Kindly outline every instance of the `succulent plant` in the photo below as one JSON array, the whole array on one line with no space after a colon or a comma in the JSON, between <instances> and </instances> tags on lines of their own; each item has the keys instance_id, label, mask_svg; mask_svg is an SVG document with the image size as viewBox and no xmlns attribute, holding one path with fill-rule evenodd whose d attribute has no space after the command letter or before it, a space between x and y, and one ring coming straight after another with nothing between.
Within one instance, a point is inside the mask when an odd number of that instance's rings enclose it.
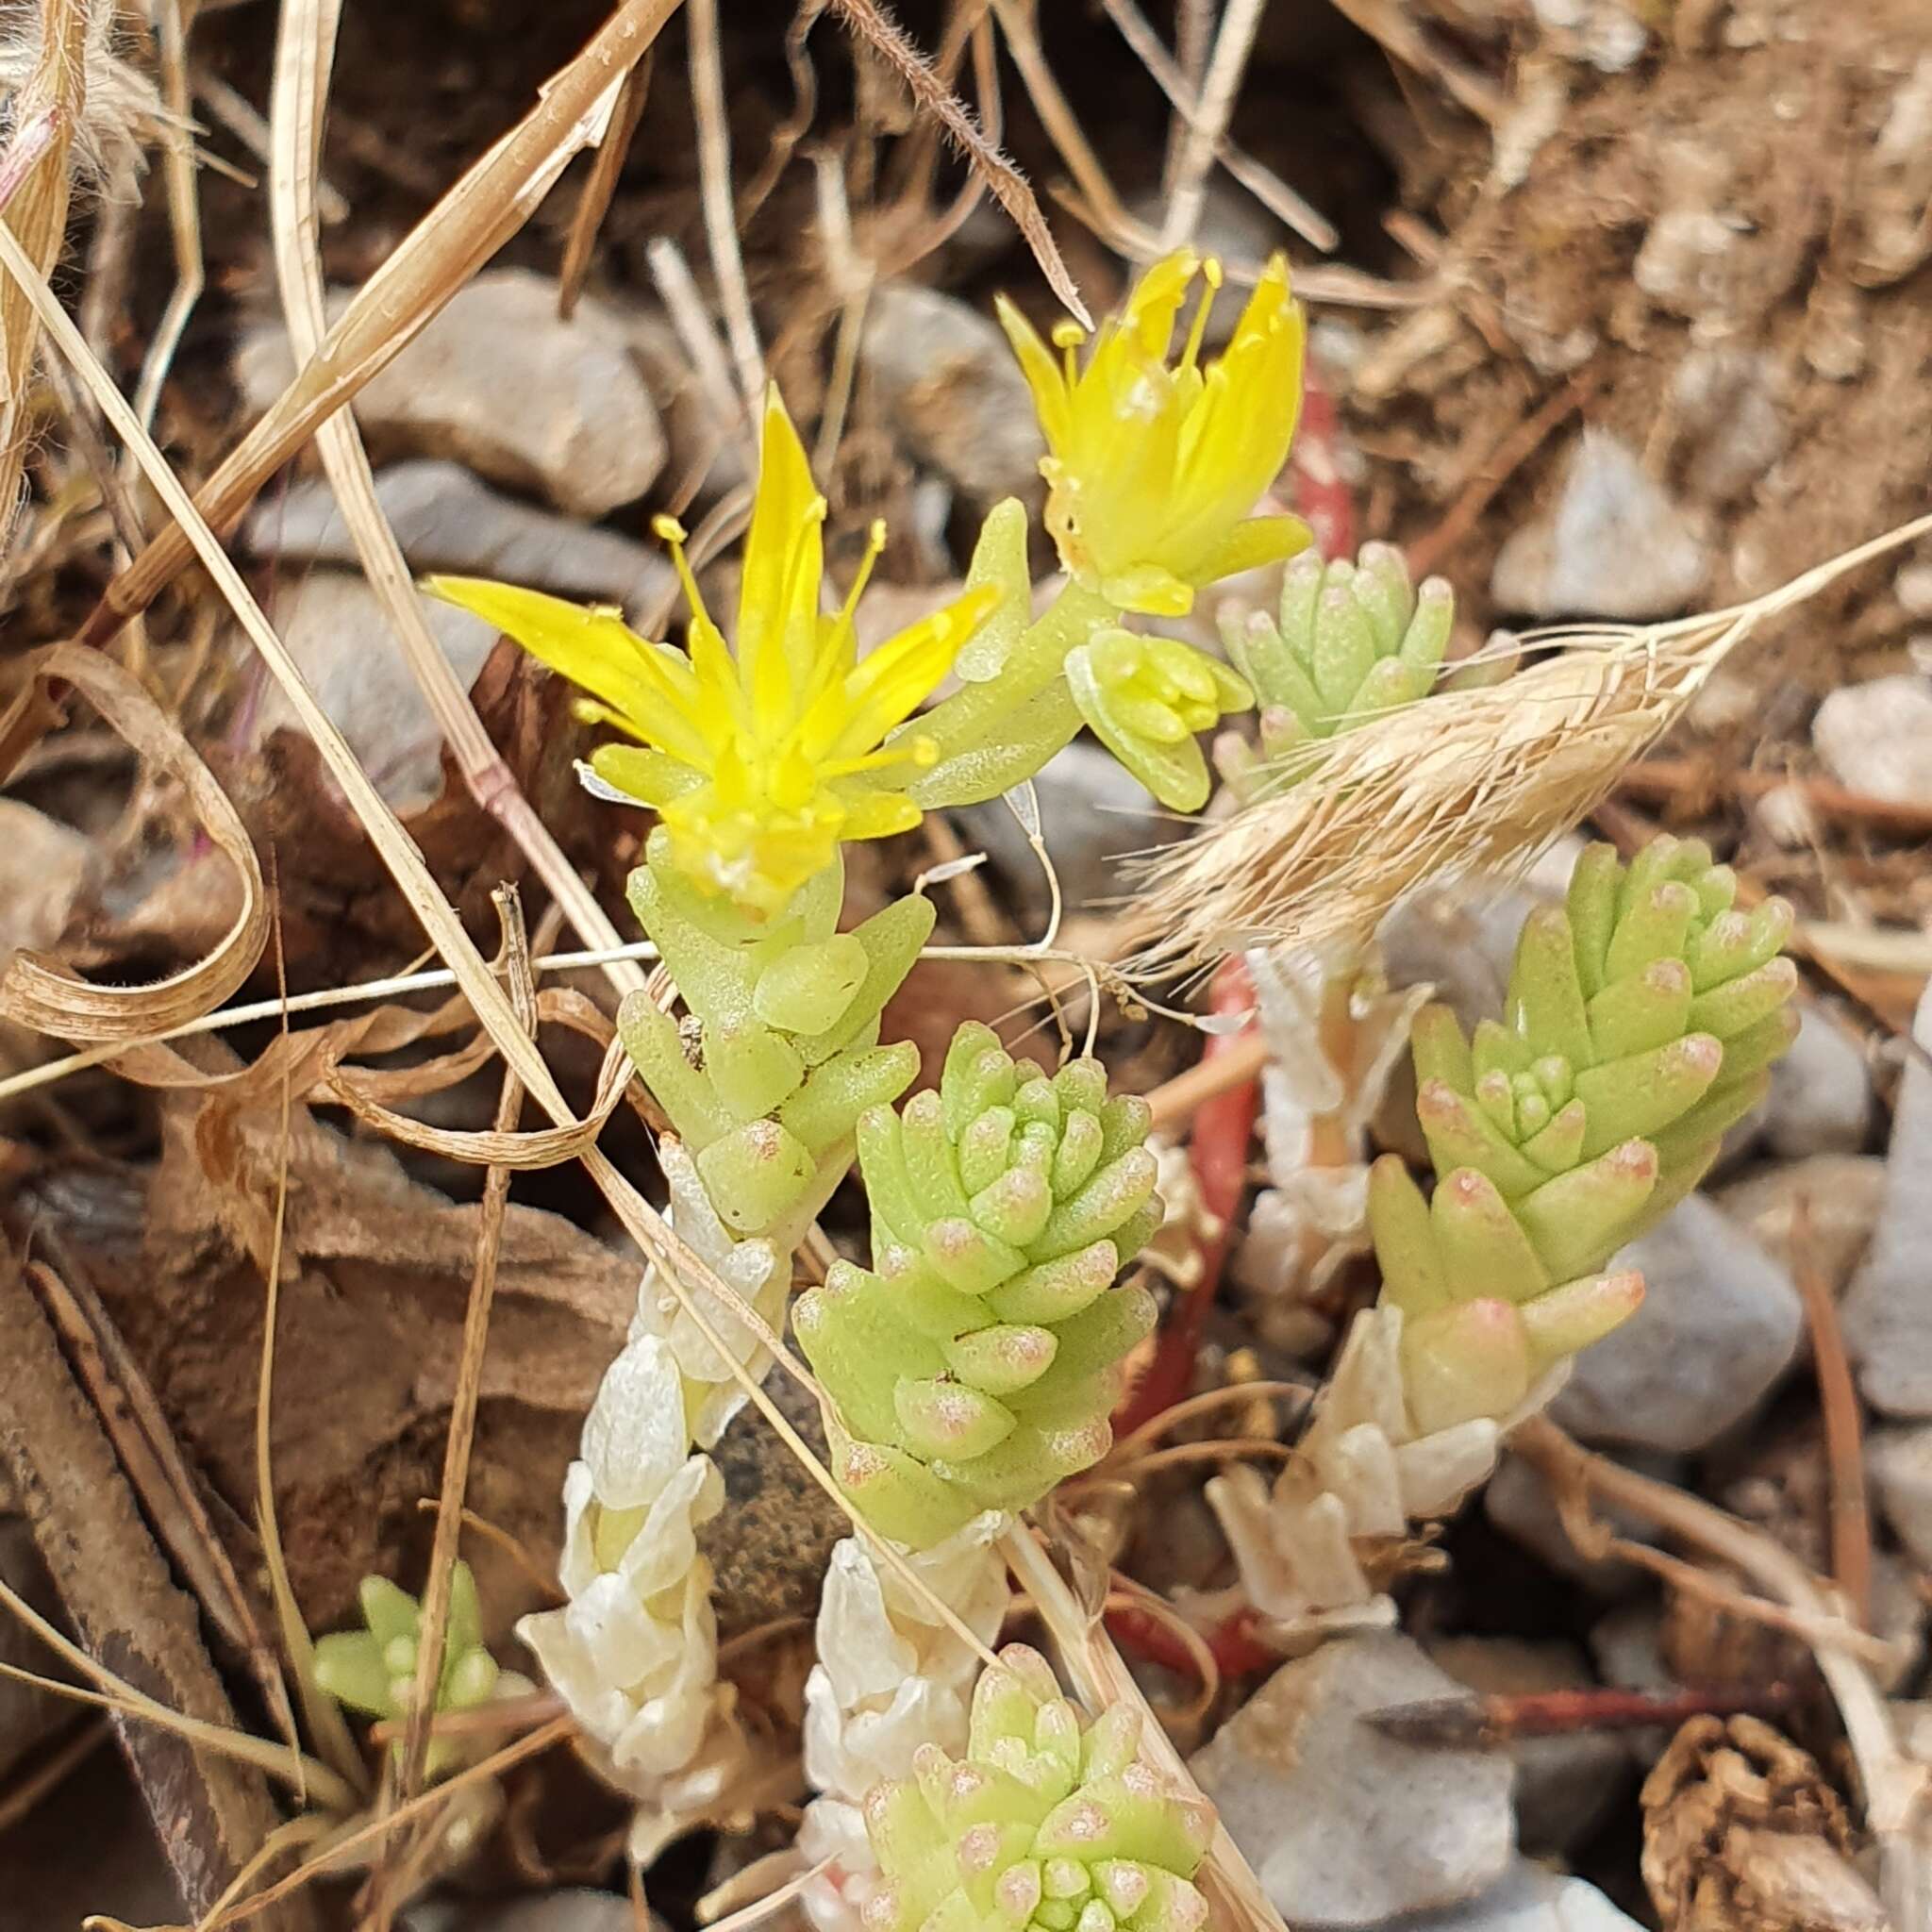
<instances>
[{"instance_id":1,"label":"succulent plant","mask_svg":"<svg viewBox=\"0 0 1932 1932\"><path fill-rule=\"evenodd\" d=\"M1216 768L1240 795L1252 796L1266 787L1269 764L1307 741L1326 738L1374 714L1412 702L1428 692L1446 650L1453 622L1453 596L1445 580L1432 576L1413 590L1401 553L1389 544L1371 542L1353 563L1341 558L1325 564L1310 551L1288 564L1277 617L1259 610L1223 618L1224 638L1230 658L1251 685L1260 706L1259 756L1238 736L1227 734L1215 746Z\"/></svg>"},{"instance_id":2,"label":"succulent plant","mask_svg":"<svg viewBox=\"0 0 1932 1932\"><path fill-rule=\"evenodd\" d=\"M1153 1299L1141 1288L1112 1284L1160 1222L1154 1157L1143 1145L1150 1116L1143 1100L1107 1096L1105 1070L1091 1058L1074 1060L1050 1077L1012 1059L988 1027L969 1023L955 1033L939 1089L915 1095L900 1112L874 1107L859 1120L858 1148L873 1213L874 1273L842 1261L793 1308L798 1341L838 1408L831 1444L839 1480L881 1532L924 1547L984 1508L1020 1509L1106 1453L1122 1357L1153 1325Z\"/></svg>"},{"instance_id":3,"label":"succulent plant","mask_svg":"<svg viewBox=\"0 0 1932 1932\"><path fill-rule=\"evenodd\" d=\"M325 1635L315 1644L315 1676L322 1688L342 1704L376 1719L400 1720L409 1709L418 1660L421 1613L419 1601L384 1577L370 1574L361 1581L358 1593L366 1628ZM481 1617L476 1587L467 1563L455 1564L435 1708L439 1713L475 1707L499 1694L505 1675L481 1640ZM425 1769L433 1776L458 1761L458 1747L446 1740L431 1740Z\"/></svg>"},{"instance_id":4,"label":"succulent plant","mask_svg":"<svg viewBox=\"0 0 1932 1932\"><path fill-rule=\"evenodd\" d=\"M936 916L931 902L916 894L895 901L848 933L838 932L843 868L836 862L801 888L779 916L765 922L697 889L671 863L668 835L660 826L628 886L631 905L675 982L691 1019L692 1053L679 1025L644 993L629 995L619 1012L618 1028L636 1065L691 1152L711 1201L725 1224L739 1235L770 1234L782 1224L796 1223L794 1240L846 1166L845 1152L860 1113L901 1093L918 1071L918 1049L908 1042L878 1046L879 1015L929 936Z\"/></svg>"},{"instance_id":5,"label":"succulent plant","mask_svg":"<svg viewBox=\"0 0 1932 1932\"><path fill-rule=\"evenodd\" d=\"M1208 1903L1191 1881L1213 1835L1213 1811L1204 1801L1175 1792L1136 1758L1141 1719L1135 1708L1117 1705L1085 1727L1039 1653L1018 1644L1005 1647L975 1686L966 1758L957 1762L936 1746L921 1747L911 1779L876 1786L864 1804L867 1829L886 1882L864 1907L865 1932L1196 1932L1208 1920Z\"/></svg>"},{"instance_id":6,"label":"succulent plant","mask_svg":"<svg viewBox=\"0 0 1932 1932\"><path fill-rule=\"evenodd\" d=\"M1617 1325L1641 1300L1639 1276L1598 1272L1614 1252L1688 1194L1714 1160L1722 1133L1757 1104L1797 1024L1788 1006L1796 973L1780 952L1793 915L1775 898L1748 913L1735 907L1736 879L1701 841L1654 840L1625 869L1609 845L1590 846L1577 863L1565 906L1532 912L1518 944L1504 1022L1482 1021L1468 1040L1448 1008L1425 1008L1413 1029L1419 1117L1439 1178L1427 1204L1399 1158L1385 1156L1371 1174L1370 1220L1388 1300L1403 1309L1406 1382L1419 1424L1429 1429L1514 1407L1541 1370Z\"/></svg>"}]
</instances>

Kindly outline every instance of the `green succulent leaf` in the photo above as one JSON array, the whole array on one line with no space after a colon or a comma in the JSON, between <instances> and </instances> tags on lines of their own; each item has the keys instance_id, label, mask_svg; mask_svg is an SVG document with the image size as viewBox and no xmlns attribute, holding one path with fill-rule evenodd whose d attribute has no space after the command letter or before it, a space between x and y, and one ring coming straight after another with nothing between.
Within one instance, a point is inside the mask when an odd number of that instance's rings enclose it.
<instances>
[{"instance_id":1,"label":"green succulent leaf","mask_svg":"<svg viewBox=\"0 0 1932 1932\"><path fill-rule=\"evenodd\" d=\"M1062 1695L1044 1659L1024 1645L1008 1645L975 1686L965 1757L956 1761L932 1745L919 1752L911 1777L876 1786L863 1805L866 1826L885 1884L865 1913L874 1932L1200 1932L1209 1908L1192 1881L1215 1828L1211 1807L1175 1790L1137 1759L1140 1715L1118 1706L1088 1726Z\"/></svg>"},{"instance_id":2,"label":"green succulent leaf","mask_svg":"<svg viewBox=\"0 0 1932 1932\"><path fill-rule=\"evenodd\" d=\"M1427 1202L1396 1158L1385 1156L1371 1174L1368 1218L1389 1300L1403 1310L1406 1385L1419 1426L1441 1427L1479 1415L1500 1416L1524 1398L1534 1375L1628 1317L1642 1296L1638 1277L1602 1272L1610 1256L1690 1191L1715 1157L1721 1135L1762 1097L1768 1069L1795 1031L1789 1003L1796 974L1776 952L1790 925L1790 908L1774 900L1747 914L1734 907L1738 882L1701 841L1659 837L1624 867L1608 845L1591 846L1577 862L1564 907L1533 912L1520 939L1502 1022L1483 1021L1469 1038L1446 1008L1424 1008L1413 1029L1419 1117L1439 1178Z\"/></svg>"},{"instance_id":3,"label":"green succulent leaf","mask_svg":"<svg viewBox=\"0 0 1932 1932\"><path fill-rule=\"evenodd\" d=\"M1144 1146L1147 1108L1108 1098L1104 1071L1093 1061L1075 1061L1051 1077L1011 1058L991 1029L974 1023L955 1033L937 1090L917 1094L899 1110L874 1105L858 1122L858 1150L874 1216L874 1270L841 1264L798 1301L792 1317L801 1347L836 1406L845 1448L834 1461L847 1492L884 1532L924 1546L987 1507L1018 1510L1106 1453L1124 1356L1152 1327L1155 1306L1142 1289L1113 1286L1120 1268L1158 1223L1155 1161Z\"/></svg>"}]
</instances>

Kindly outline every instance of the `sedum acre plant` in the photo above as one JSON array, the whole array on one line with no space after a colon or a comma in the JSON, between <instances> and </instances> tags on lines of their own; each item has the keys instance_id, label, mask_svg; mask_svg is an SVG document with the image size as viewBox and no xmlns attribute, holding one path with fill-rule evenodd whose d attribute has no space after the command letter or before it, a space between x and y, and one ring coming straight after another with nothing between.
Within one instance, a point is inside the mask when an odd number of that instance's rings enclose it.
<instances>
[{"instance_id":1,"label":"sedum acre plant","mask_svg":"<svg viewBox=\"0 0 1932 1932\"><path fill-rule=\"evenodd\" d=\"M1429 691L1447 649L1453 623L1453 595L1445 580L1434 576L1413 589L1401 553L1388 543L1364 544L1355 563L1303 555L1288 566L1277 613L1224 614L1222 632L1230 657L1254 689L1260 709L1260 757L1232 735L1215 744L1216 766L1237 795L1247 801L1268 787L1270 765L1300 746L1420 698Z\"/></svg>"},{"instance_id":2,"label":"sedum acre plant","mask_svg":"<svg viewBox=\"0 0 1932 1932\"><path fill-rule=\"evenodd\" d=\"M325 1635L314 1645L314 1668L317 1684L339 1702L372 1718L397 1721L408 1715L418 1661L421 1611L418 1600L383 1576L372 1575L364 1577L358 1591L365 1628ZM480 1606L472 1571L460 1560L454 1566L441 1674L437 1681L435 1707L439 1713L474 1708L498 1696L529 1689L525 1678L501 1671L483 1642ZM431 1738L425 1762L426 1774L434 1778L461 1761L461 1746L450 1740ZM391 1748L399 1762L404 1746L400 1739Z\"/></svg>"},{"instance_id":3,"label":"sedum acre plant","mask_svg":"<svg viewBox=\"0 0 1932 1932\"><path fill-rule=\"evenodd\" d=\"M1092 1058L1074 1060L1050 1078L1007 1054L990 1029L971 1023L955 1033L939 1090L919 1094L899 1113L876 1108L859 1123L859 1158L872 1210L875 1274L841 1261L793 1309L799 1342L837 1406L833 1468L850 1497L884 1533L924 1548L985 1508L1020 1509L1107 1452L1123 1357L1153 1326L1155 1305L1144 1289L1112 1284L1160 1221L1144 1101L1108 1097L1105 1071Z\"/></svg>"},{"instance_id":4,"label":"sedum acre plant","mask_svg":"<svg viewBox=\"0 0 1932 1932\"><path fill-rule=\"evenodd\" d=\"M1141 1720L1136 1708L1117 1705L1088 1725L1063 1697L1043 1657L1015 1643L977 1680L963 1759L956 1761L933 1745L919 1753L912 1778L876 1786L864 1805L867 1827L886 1882L864 1907L866 1932L1197 1932L1208 1916L1208 1903L1191 1882L1213 1835L1213 1812L1206 1803L1170 1788L1136 1759Z\"/></svg>"},{"instance_id":5,"label":"sedum acre plant","mask_svg":"<svg viewBox=\"0 0 1932 1932\"><path fill-rule=\"evenodd\" d=\"M1792 922L1789 906L1773 899L1749 914L1735 907L1736 880L1701 841L1657 838L1625 868L1607 844L1590 847L1577 864L1565 907L1533 912L1519 942L1504 1022L1483 1021L1469 1040L1446 1008L1424 1008L1414 1028L1419 1115L1439 1179L1427 1204L1398 1158L1379 1160L1371 1178L1370 1220L1388 1300L1404 1312L1404 1366L1411 1407L1424 1430L1514 1408L1541 1372L1617 1325L1641 1300L1639 1276L1600 1272L1612 1254L1690 1191L1715 1159L1722 1132L1756 1105L1796 1025L1788 1005L1796 971L1778 952Z\"/></svg>"}]
</instances>

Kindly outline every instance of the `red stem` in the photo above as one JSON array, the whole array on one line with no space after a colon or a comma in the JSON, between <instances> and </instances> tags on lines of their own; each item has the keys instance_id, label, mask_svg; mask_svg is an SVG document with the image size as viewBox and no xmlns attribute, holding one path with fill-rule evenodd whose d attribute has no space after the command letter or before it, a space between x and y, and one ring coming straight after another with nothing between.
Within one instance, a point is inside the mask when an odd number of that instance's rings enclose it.
<instances>
[{"instance_id":1,"label":"red stem","mask_svg":"<svg viewBox=\"0 0 1932 1932\"><path fill-rule=\"evenodd\" d=\"M1191 1289L1177 1296L1151 1363L1116 1415L1116 1432L1126 1435L1185 1397L1191 1384L1199 1343L1231 1240L1245 1180L1248 1151L1259 1107L1258 1081L1250 1079L1203 1103L1195 1113L1190 1146L1191 1162L1205 1209L1220 1221L1219 1232L1200 1247L1201 1275ZM1252 1011L1256 995L1244 963L1232 955L1217 969L1210 991L1210 1009L1217 1015L1233 1016ZM1202 1051L1205 1061L1228 1052L1239 1033L1209 1035Z\"/></svg>"}]
</instances>

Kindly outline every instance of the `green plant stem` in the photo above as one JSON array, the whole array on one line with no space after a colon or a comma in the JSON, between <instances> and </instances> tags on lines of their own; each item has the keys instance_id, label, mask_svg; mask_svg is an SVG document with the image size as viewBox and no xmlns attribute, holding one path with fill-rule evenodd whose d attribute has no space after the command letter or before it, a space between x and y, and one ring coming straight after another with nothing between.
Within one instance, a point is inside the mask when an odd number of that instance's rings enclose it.
<instances>
[{"instance_id":1,"label":"green plant stem","mask_svg":"<svg viewBox=\"0 0 1932 1932\"><path fill-rule=\"evenodd\" d=\"M1022 632L995 677L965 686L915 722L918 732L939 745L939 760L928 777L911 791L922 807L978 802L1025 779L1076 733L1081 718L1061 682L1059 703L1054 703L1053 691L1069 653L1121 617L1118 608L1102 595L1069 581L1043 613ZM1028 706L1036 708L1018 741L1008 735Z\"/></svg>"}]
</instances>

